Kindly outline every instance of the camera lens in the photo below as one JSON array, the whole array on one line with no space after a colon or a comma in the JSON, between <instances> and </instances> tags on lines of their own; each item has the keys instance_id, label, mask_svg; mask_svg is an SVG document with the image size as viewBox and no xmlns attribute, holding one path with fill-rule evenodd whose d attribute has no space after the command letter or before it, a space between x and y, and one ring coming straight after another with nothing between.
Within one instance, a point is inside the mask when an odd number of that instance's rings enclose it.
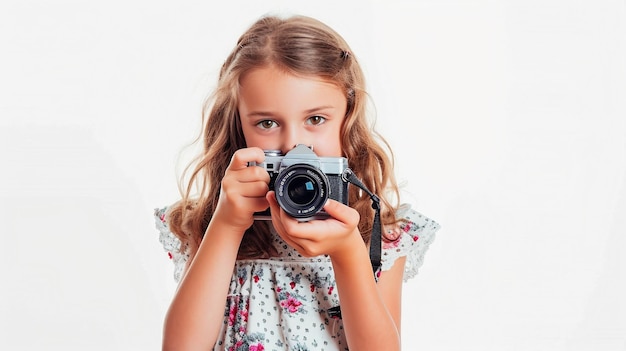
<instances>
[{"instance_id":1,"label":"camera lens","mask_svg":"<svg viewBox=\"0 0 626 351\"><path fill-rule=\"evenodd\" d=\"M281 208L288 214L293 217L302 219L311 217L318 213L323 207L329 196L329 181L325 174L315 167L307 164L294 164L281 171L276 178L274 184L277 200Z\"/></svg>"},{"instance_id":2,"label":"camera lens","mask_svg":"<svg viewBox=\"0 0 626 351\"><path fill-rule=\"evenodd\" d=\"M305 206L311 203L316 197L318 192L312 180L308 177L303 175L298 176L293 178L289 183L287 187L287 192L289 197L291 201L298 205Z\"/></svg>"}]
</instances>

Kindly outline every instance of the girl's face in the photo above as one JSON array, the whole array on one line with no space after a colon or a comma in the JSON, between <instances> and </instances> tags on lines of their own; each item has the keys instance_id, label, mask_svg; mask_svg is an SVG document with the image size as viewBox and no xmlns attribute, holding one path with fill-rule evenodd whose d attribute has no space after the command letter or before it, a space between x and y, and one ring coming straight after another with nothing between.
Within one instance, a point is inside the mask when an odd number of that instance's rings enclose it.
<instances>
[{"instance_id":1,"label":"girl's face","mask_svg":"<svg viewBox=\"0 0 626 351\"><path fill-rule=\"evenodd\" d=\"M258 147L265 150L280 150L284 155L297 144L312 145L314 151L318 156L331 157L341 157L340 131L347 107L347 99L343 91L334 83L311 76L295 76L270 66L251 70L241 77L238 110L247 147Z\"/></svg>"}]
</instances>

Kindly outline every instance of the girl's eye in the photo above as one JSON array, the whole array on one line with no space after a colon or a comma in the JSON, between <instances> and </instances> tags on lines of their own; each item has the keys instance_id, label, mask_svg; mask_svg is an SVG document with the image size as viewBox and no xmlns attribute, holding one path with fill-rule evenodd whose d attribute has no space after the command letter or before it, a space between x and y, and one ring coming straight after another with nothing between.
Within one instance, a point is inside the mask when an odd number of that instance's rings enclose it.
<instances>
[{"instance_id":1,"label":"girl's eye","mask_svg":"<svg viewBox=\"0 0 626 351\"><path fill-rule=\"evenodd\" d=\"M313 125L318 125L323 124L326 120L327 119L321 116L313 116L309 118L308 117L307 123Z\"/></svg>"},{"instance_id":2,"label":"girl's eye","mask_svg":"<svg viewBox=\"0 0 626 351\"><path fill-rule=\"evenodd\" d=\"M263 129L270 129L276 126L277 125L275 121L269 120L265 120L258 122L256 125Z\"/></svg>"}]
</instances>

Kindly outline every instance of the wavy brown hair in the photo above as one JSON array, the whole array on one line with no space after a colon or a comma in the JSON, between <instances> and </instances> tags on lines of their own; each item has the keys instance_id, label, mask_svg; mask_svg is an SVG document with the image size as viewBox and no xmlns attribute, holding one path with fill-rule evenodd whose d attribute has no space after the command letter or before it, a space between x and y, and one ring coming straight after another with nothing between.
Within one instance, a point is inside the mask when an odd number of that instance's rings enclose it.
<instances>
[{"instance_id":1,"label":"wavy brown hair","mask_svg":"<svg viewBox=\"0 0 626 351\"><path fill-rule=\"evenodd\" d=\"M203 150L184 171L183 176L188 176L187 185L181 180L182 199L169 208L168 220L171 231L195 252L203 236L218 202L221 180L235 151L246 146L237 109L239 81L243 74L253 69L271 65L292 74L320 77L333 82L345 92L347 100L347 111L341 129L341 144L343 155L349 160L349 166L371 192L378 195L382 202L381 219L384 225L396 223L395 211L397 207L398 189L393 173L393 154L387 143L373 128L366 115L367 96L363 72L345 40L331 28L312 18L300 16L281 18L269 16L258 20L240 37L235 47L222 66L215 91L206 101L202 118L203 130L201 137ZM239 249L239 258L271 257L274 253L268 221L255 221L245 234ZM360 213L359 229L365 243L369 243L374 215L369 196L352 185L349 192L349 204ZM192 189L197 189L197 194L192 194Z\"/></svg>"}]
</instances>

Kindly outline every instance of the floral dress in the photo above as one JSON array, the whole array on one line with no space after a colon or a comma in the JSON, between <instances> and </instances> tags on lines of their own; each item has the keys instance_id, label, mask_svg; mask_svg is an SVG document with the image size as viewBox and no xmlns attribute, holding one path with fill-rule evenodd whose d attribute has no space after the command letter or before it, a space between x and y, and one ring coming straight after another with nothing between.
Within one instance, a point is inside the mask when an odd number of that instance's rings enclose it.
<instances>
[{"instance_id":1,"label":"floral dress","mask_svg":"<svg viewBox=\"0 0 626 351\"><path fill-rule=\"evenodd\" d=\"M328 310L340 304L332 265L329 256L320 256L311 258L303 257L274 233L274 245L278 252L278 256L267 259L255 259L237 260L234 267L224 312L224 320L214 350L243 351L261 351L280 350L299 351L318 350L323 351L348 350L341 319L330 317ZM404 219L394 242L383 242L381 271L389 270L397 258L406 256L404 280L414 277L422 264L424 255L439 228L439 224L404 205L398 210L398 217ZM180 281L189 253L187 248L181 250L181 241L169 231L165 208L155 210L156 226L160 233L160 240L174 265L174 280Z\"/></svg>"}]
</instances>

